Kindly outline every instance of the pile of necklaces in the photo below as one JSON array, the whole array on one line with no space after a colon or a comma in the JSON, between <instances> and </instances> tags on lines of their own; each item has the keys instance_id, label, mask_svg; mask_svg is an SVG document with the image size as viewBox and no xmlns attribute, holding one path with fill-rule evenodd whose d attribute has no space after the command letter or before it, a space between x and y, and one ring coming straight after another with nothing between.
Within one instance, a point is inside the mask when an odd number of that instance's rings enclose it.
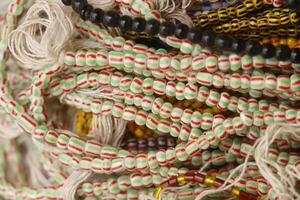
<instances>
[{"instance_id":1,"label":"pile of necklaces","mask_svg":"<svg viewBox=\"0 0 300 200\"><path fill-rule=\"evenodd\" d=\"M0 199L37 199L136 200L175 200L209 199L214 200L232 199L249 200L300 200L300 0L43 0L1 0L0 6Z\"/></svg>"}]
</instances>

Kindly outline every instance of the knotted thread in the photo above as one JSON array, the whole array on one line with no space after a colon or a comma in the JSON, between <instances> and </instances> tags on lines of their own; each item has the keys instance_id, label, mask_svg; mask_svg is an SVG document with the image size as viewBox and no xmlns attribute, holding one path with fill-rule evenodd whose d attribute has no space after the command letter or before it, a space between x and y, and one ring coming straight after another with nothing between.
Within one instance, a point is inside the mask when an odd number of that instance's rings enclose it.
<instances>
[{"instance_id":1,"label":"knotted thread","mask_svg":"<svg viewBox=\"0 0 300 200\"><path fill-rule=\"evenodd\" d=\"M70 19L59 5L60 4L54 2L41 0L32 5L28 11L22 24L21 24L10 34L8 43L10 51L14 57L28 68L36 70L40 69L46 65L58 62L65 47L71 37L73 30L73 25Z\"/></svg>"}]
</instances>

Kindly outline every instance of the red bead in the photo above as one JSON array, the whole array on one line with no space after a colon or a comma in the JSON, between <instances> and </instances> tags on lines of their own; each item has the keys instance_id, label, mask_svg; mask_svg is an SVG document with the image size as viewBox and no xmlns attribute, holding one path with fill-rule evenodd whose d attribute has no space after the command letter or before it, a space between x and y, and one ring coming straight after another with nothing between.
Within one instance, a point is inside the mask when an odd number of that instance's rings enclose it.
<instances>
[{"instance_id":1,"label":"red bead","mask_svg":"<svg viewBox=\"0 0 300 200\"><path fill-rule=\"evenodd\" d=\"M198 173L196 173L194 177L194 180L199 183L204 183L205 175Z\"/></svg>"},{"instance_id":2,"label":"red bead","mask_svg":"<svg viewBox=\"0 0 300 200\"><path fill-rule=\"evenodd\" d=\"M253 194L251 194L241 190L240 192L239 199L242 200L257 200L258 198L258 196Z\"/></svg>"}]
</instances>

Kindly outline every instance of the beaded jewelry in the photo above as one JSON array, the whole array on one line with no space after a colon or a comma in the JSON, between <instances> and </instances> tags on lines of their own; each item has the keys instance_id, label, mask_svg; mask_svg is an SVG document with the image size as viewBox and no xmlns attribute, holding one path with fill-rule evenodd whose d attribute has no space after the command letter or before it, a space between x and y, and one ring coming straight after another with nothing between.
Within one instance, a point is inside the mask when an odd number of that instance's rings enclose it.
<instances>
[{"instance_id":1,"label":"beaded jewelry","mask_svg":"<svg viewBox=\"0 0 300 200\"><path fill-rule=\"evenodd\" d=\"M5 199L237 199L300 199L298 184L300 177L300 155L298 151L300 146L300 112L298 104L300 91L300 53L298 41L298 8L296 2L248 0L240 2L227 2L225 6L214 0L209 10L202 1L202 7L191 1L180 1L120 0L116 1L74 0L50 1L38 0L10 0L6 11L0 12L1 29L0 36L0 103L3 108L0 112L1 139L0 158L1 196ZM289 8L279 8L286 3Z\"/></svg>"}]
</instances>

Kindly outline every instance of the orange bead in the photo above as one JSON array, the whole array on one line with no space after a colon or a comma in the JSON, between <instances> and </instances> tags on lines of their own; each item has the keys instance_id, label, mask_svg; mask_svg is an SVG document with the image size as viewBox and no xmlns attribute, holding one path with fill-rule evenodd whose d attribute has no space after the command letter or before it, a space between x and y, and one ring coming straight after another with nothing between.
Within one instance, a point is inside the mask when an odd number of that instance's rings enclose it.
<instances>
[{"instance_id":1,"label":"orange bead","mask_svg":"<svg viewBox=\"0 0 300 200\"><path fill-rule=\"evenodd\" d=\"M285 39L280 39L280 45L287 45L287 40Z\"/></svg>"},{"instance_id":2,"label":"orange bead","mask_svg":"<svg viewBox=\"0 0 300 200\"><path fill-rule=\"evenodd\" d=\"M271 41L274 46L278 46L280 43L280 39L276 37L272 37L274 38L271 38Z\"/></svg>"}]
</instances>

